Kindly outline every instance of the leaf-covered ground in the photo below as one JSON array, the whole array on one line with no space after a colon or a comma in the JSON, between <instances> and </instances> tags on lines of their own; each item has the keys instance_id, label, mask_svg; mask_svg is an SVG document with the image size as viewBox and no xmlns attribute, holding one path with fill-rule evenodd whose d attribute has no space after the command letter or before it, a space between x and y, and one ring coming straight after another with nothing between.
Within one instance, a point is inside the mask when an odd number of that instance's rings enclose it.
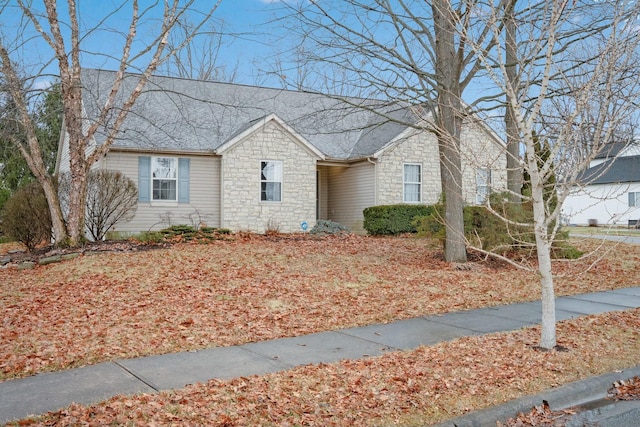
<instances>
[{"instance_id":1,"label":"leaf-covered ground","mask_svg":"<svg viewBox=\"0 0 640 427\"><path fill-rule=\"evenodd\" d=\"M327 364L302 366L285 372L223 381L215 380L171 392L117 397L93 406L72 405L68 408L34 420L22 420L18 425L47 426L187 426L202 425L223 427L242 426L423 426L579 379L636 365L640 362L640 309L579 318L561 322L558 329L559 341L568 351L543 352L535 349L539 335L539 328L522 329L516 332L464 338L411 351L388 353L380 357ZM536 420L545 421L549 416L539 416L529 426L537 426ZM559 427L563 424L550 424Z\"/></svg>"},{"instance_id":2,"label":"leaf-covered ground","mask_svg":"<svg viewBox=\"0 0 640 427\"><path fill-rule=\"evenodd\" d=\"M0 376L5 379L114 359L235 344L418 316L540 298L537 276L497 262L473 262L470 269L461 270L442 261L442 253L427 240L408 238L335 237L319 239L284 236L274 238L246 236L207 244L178 244L171 248L129 253L105 253L21 271L12 268L0 270L0 304L3 326L0 332ZM584 377L640 364L640 310L561 321L557 337L568 352L539 352L534 349L539 337L539 328L481 337L469 337L414 351L391 353L377 358L298 368L282 373L196 385L170 393L117 398L91 407L74 406L34 422L40 425L339 425L424 425ZM555 262L557 295L563 295L640 285L640 247L605 243L597 255L578 262ZM600 242L588 240L576 244L584 249L594 249Z\"/></svg>"},{"instance_id":3,"label":"leaf-covered ground","mask_svg":"<svg viewBox=\"0 0 640 427\"><path fill-rule=\"evenodd\" d=\"M411 238L371 238L355 236L315 239L293 235L274 238L252 236L207 244L178 244L171 248L129 253L105 253L21 271L12 268L0 270L0 305L2 316L0 335L0 380L47 371L65 369L108 360L220 346L225 346L425 315L540 298L539 284L535 275L503 264L476 262L471 270L460 270L442 261L441 252L427 240ZM591 268L592 258L577 263L557 262L557 294L562 295L632 286L640 283L640 249L634 246L617 245Z\"/></svg>"}]
</instances>

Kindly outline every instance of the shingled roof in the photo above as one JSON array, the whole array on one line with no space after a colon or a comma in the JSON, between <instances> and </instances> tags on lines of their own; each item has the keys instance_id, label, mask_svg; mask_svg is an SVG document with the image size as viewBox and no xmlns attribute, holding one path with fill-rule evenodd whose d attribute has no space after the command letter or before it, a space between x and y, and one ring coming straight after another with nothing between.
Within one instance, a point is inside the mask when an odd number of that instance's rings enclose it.
<instances>
[{"instance_id":1,"label":"shingled roof","mask_svg":"<svg viewBox=\"0 0 640 427\"><path fill-rule=\"evenodd\" d=\"M611 158L602 163L588 169L578 177L578 181L587 184L613 184L633 182L640 182L640 156L625 156L623 157Z\"/></svg>"},{"instance_id":2,"label":"shingled roof","mask_svg":"<svg viewBox=\"0 0 640 427\"><path fill-rule=\"evenodd\" d=\"M407 128L407 120L412 120L409 109L397 104L389 105L381 102L357 98L337 98L314 93L158 76L153 76L127 117L113 146L115 148L215 153L217 148L262 118L274 114L302 136L329 159L349 160L371 156L383 148ZM84 69L82 76L84 108L90 121L104 104L115 77L114 71ZM115 111L96 135L96 144L102 144L116 115ZM130 75L124 80L122 93L130 93L140 76Z\"/></svg>"}]
</instances>

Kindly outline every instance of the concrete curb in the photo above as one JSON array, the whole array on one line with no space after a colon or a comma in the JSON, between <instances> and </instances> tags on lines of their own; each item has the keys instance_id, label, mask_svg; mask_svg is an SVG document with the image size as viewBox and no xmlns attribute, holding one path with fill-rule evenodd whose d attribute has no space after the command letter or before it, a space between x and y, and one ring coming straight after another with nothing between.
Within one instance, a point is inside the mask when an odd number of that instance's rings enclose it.
<instances>
[{"instance_id":1,"label":"concrete curb","mask_svg":"<svg viewBox=\"0 0 640 427\"><path fill-rule=\"evenodd\" d=\"M496 427L496 423L516 416L522 412L528 412L534 407L541 404L545 401L549 404L550 409L555 410L563 409L583 404L605 398L608 390L614 382L634 377L640 375L640 365L623 371L610 373L574 382L533 395L526 396L508 402L504 404L477 411L436 424L431 427Z\"/></svg>"}]
</instances>

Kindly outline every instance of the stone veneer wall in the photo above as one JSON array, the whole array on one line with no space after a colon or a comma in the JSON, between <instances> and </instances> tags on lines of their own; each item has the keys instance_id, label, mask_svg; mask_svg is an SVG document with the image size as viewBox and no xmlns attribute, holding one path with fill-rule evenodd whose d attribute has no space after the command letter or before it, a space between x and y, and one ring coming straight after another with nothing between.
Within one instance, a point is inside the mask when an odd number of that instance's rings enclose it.
<instances>
[{"instance_id":1,"label":"stone veneer wall","mask_svg":"<svg viewBox=\"0 0 640 427\"><path fill-rule=\"evenodd\" d=\"M222 155L222 225L235 231L244 230L262 233L270 227L278 228L282 232L290 232L301 231L301 222L307 221L309 229L315 225L316 215L316 165L317 157L292 139L288 133L274 122L270 122L243 141L230 148ZM283 161L282 202L265 202L260 200L260 171L261 161Z\"/></svg>"},{"instance_id":2,"label":"stone veneer wall","mask_svg":"<svg viewBox=\"0 0 640 427\"><path fill-rule=\"evenodd\" d=\"M435 134L423 132L408 137L386 151L379 159L377 166L377 187L378 195L377 204L382 205L403 203L403 164L408 163L422 164L422 204L432 204L437 202L441 193L441 186L438 145Z\"/></svg>"},{"instance_id":3,"label":"stone veneer wall","mask_svg":"<svg viewBox=\"0 0 640 427\"><path fill-rule=\"evenodd\" d=\"M462 147L463 187L465 202L469 204L476 204L476 171L480 168L489 168L491 171L491 192L498 192L506 190L507 184L506 153L506 147L491 137L483 126L477 123L466 123L463 127L461 135Z\"/></svg>"},{"instance_id":4,"label":"stone veneer wall","mask_svg":"<svg viewBox=\"0 0 640 427\"><path fill-rule=\"evenodd\" d=\"M422 132L410 136L385 151L379 159L377 167L377 179L378 195L377 204L382 205L403 203L403 164L408 163L422 164L422 204L432 204L438 201L442 192L437 138L433 133ZM481 126L466 122L461 135L462 166L464 199L467 204L475 204L476 188L476 170L481 167L489 167L492 171L493 190L497 191L506 188L506 160L504 148Z\"/></svg>"}]
</instances>

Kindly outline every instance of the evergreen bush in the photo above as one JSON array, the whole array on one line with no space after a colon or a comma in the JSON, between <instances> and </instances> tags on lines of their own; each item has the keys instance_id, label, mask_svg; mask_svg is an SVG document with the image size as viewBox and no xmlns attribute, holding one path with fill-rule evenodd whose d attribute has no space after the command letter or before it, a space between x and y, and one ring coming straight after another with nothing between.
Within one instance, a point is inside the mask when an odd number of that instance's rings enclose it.
<instances>
[{"instance_id":1,"label":"evergreen bush","mask_svg":"<svg viewBox=\"0 0 640 427\"><path fill-rule=\"evenodd\" d=\"M465 237L471 245L493 253L508 256L512 252L535 251L535 237L532 227L518 224L532 224L532 207L530 203L511 203L506 194L491 194L491 206L503 217L510 221L507 221L493 214L484 206L465 206L464 211L464 227ZM429 215L417 218L414 223L418 231L418 235L436 238L445 244L445 230L443 218L444 212L444 204L440 203L434 206L433 212ZM553 244L552 253L554 257L574 259L582 255L578 249L570 245L567 240L567 233L558 233Z\"/></svg>"},{"instance_id":2,"label":"evergreen bush","mask_svg":"<svg viewBox=\"0 0 640 427\"><path fill-rule=\"evenodd\" d=\"M405 233L416 233L417 231L414 221L415 217L424 217L429 215L434 211L434 206L422 205L396 204L398 205L384 205L365 208L363 212L364 218L363 226L369 235L395 235Z\"/></svg>"},{"instance_id":3,"label":"evergreen bush","mask_svg":"<svg viewBox=\"0 0 640 427\"><path fill-rule=\"evenodd\" d=\"M46 242L50 242L52 225L50 213L46 199L43 191L39 184L35 183L30 183L21 188L5 203L0 216L0 226L2 233L10 238L24 244L30 252L39 244Z\"/></svg>"}]
</instances>

